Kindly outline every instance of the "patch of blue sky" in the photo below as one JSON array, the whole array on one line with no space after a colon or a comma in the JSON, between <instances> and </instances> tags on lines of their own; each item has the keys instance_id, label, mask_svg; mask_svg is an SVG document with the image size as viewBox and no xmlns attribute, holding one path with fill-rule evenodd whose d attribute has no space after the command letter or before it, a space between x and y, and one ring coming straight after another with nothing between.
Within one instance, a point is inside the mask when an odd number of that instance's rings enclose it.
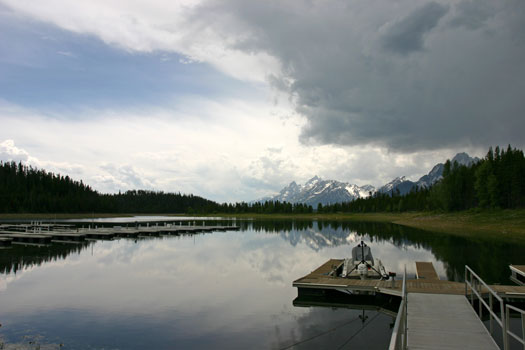
<instances>
[{"instance_id":1,"label":"patch of blue sky","mask_svg":"<svg viewBox=\"0 0 525 350\"><path fill-rule=\"evenodd\" d=\"M195 62L188 64L185 57L173 52L157 51L146 53L131 52L105 43L94 36L73 33L48 24L33 21L13 15L0 9L0 98L8 102L30 108L106 108L142 106L169 106L185 96L198 96L209 99L254 97L254 89L246 89L246 83L234 79L218 71L208 64Z\"/></svg>"}]
</instances>

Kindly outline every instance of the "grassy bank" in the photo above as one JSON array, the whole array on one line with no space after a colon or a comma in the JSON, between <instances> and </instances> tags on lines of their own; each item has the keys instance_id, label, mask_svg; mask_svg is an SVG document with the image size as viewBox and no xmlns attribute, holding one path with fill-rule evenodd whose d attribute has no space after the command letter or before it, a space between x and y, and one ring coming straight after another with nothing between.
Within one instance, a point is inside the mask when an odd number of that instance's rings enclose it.
<instances>
[{"instance_id":1,"label":"grassy bank","mask_svg":"<svg viewBox=\"0 0 525 350\"><path fill-rule=\"evenodd\" d=\"M260 219L303 219L359 221L374 222L388 222L430 231L470 237L497 237L507 240L525 243L525 209L517 210L473 211L446 213L413 212L407 213L357 213L345 214L341 213L327 214L309 214L295 215L273 214L252 214L236 215L234 217Z\"/></svg>"},{"instance_id":2,"label":"grassy bank","mask_svg":"<svg viewBox=\"0 0 525 350\"><path fill-rule=\"evenodd\" d=\"M438 214L422 213L401 215L390 222L431 231L473 237L496 237L510 241L514 241L525 242L525 210L503 210L499 211L472 211L453 213Z\"/></svg>"}]
</instances>

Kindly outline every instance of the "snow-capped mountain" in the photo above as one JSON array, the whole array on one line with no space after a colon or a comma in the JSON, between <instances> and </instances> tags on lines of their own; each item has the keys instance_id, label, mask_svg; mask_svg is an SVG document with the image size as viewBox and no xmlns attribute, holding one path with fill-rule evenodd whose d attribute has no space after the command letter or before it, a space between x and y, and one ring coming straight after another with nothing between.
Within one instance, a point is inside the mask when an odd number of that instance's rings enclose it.
<instances>
[{"instance_id":1,"label":"snow-capped mountain","mask_svg":"<svg viewBox=\"0 0 525 350\"><path fill-rule=\"evenodd\" d=\"M357 198L369 197L370 193L375 193L375 188L369 184L361 187L354 184L345 183L333 180L324 180L317 176L314 176L303 185L299 185L294 181L280 191L277 195L260 199L258 201L262 202L267 200L296 203L303 203L311 205L316 208L319 203L325 205L334 203L351 201Z\"/></svg>"},{"instance_id":2,"label":"snow-capped mountain","mask_svg":"<svg viewBox=\"0 0 525 350\"><path fill-rule=\"evenodd\" d=\"M272 201L284 201L292 203L303 203L311 205L316 208L319 202L324 205L351 201L358 198L365 198L376 192L376 189L371 185L360 186L353 184L345 183L334 180L324 180L315 175L303 185L298 184L294 181L280 191L277 195L265 197L255 201L257 202ZM401 195L408 193L415 187L422 188L427 188L431 186L441 179L443 174L444 164L440 163L433 167L429 173L423 176L416 182L409 180L404 176L398 177L377 189L378 193L396 193L398 189ZM458 153L451 161L451 163L457 162L460 165L470 166L479 161L477 157L472 158L467 153Z\"/></svg>"},{"instance_id":3,"label":"snow-capped mountain","mask_svg":"<svg viewBox=\"0 0 525 350\"><path fill-rule=\"evenodd\" d=\"M380 193L391 193L399 191L400 194L404 194L410 192L410 190L417 184L409 180L404 176L401 177L398 177L394 179L390 182L384 185L378 189L379 194Z\"/></svg>"},{"instance_id":4,"label":"snow-capped mountain","mask_svg":"<svg viewBox=\"0 0 525 350\"><path fill-rule=\"evenodd\" d=\"M404 176L396 178L378 189L378 192L383 193L392 193L392 191L396 192L398 189L401 196L411 191L414 187L423 188L428 188L438 181L442 179L444 164L440 163L433 167L431 171L426 175L422 176L417 182L413 182L407 179ZM450 161L453 165L455 161L460 165L470 166L479 161L479 157L470 157L467 153L459 153Z\"/></svg>"}]
</instances>

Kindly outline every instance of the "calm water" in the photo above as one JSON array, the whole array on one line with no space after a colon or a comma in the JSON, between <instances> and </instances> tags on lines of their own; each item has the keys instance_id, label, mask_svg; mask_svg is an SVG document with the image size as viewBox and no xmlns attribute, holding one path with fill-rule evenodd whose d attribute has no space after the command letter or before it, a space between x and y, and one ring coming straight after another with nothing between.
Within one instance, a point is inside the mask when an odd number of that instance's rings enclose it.
<instances>
[{"instance_id":1,"label":"calm water","mask_svg":"<svg viewBox=\"0 0 525 350\"><path fill-rule=\"evenodd\" d=\"M92 242L79 245L54 245L47 247L22 247L0 250L0 342L5 342L5 348L52 349L84 349L246 349L250 348L283 349L297 343L295 349L342 348L386 348L390 339L393 316L377 311L346 308L293 306L298 291L292 287L292 281L307 274L330 258L349 257L351 248L363 239L370 245L375 258L380 258L388 270L401 272L406 263L409 275L415 274L414 261L432 261L441 278L461 281L466 263L488 282L510 284L508 264L525 264L525 247L496 241L469 240L424 232L392 225L314 222L268 221L264 222L236 222L242 226L241 231L141 239L124 239Z\"/></svg>"}]
</instances>

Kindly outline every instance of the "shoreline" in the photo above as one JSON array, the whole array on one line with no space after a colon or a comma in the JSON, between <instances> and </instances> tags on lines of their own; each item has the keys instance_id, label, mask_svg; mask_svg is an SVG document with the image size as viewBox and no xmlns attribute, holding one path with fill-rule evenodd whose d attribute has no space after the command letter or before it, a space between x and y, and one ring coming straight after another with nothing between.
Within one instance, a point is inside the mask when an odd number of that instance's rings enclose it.
<instances>
[{"instance_id":1,"label":"shoreline","mask_svg":"<svg viewBox=\"0 0 525 350\"><path fill-rule=\"evenodd\" d=\"M516 209L514 210L501 210L487 211L475 210L461 212L447 213L423 212L391 213L370 213L290 214L200 214L196 215L180 214L134 214L130 213L122 214L109 213L99 214L90 213L74 214L64 213L56 214L46 213L48 214L26 213L0 214L0 220L74 219L124 217L129 217L141 215L148 216L174 216L217 217L259 220L322 220L376 222L391 223L421 229L426 231L450 234L473 238L496 238L525 243L525 209Z\"/></svg>"}]
</instances>

